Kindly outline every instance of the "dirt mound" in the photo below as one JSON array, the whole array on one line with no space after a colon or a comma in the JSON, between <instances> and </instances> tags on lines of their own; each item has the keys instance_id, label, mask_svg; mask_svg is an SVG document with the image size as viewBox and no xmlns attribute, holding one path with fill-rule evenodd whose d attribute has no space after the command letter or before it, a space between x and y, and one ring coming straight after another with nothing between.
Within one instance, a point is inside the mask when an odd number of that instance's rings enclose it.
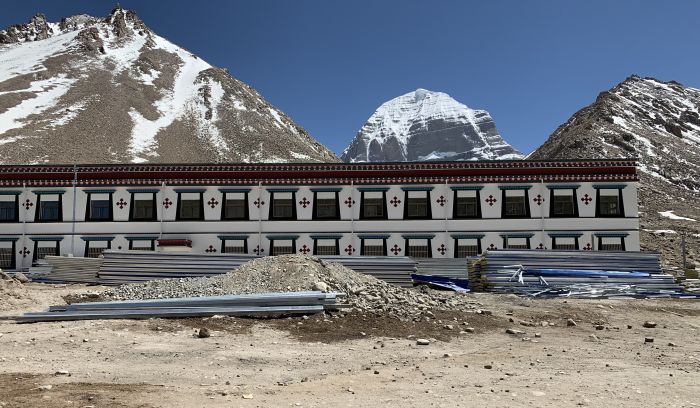
<instances>
[{"instance_id":1,"label":"dirt mound","mask_svg":"<svg viewBox=\"0 0 700 408\"><path fill-rule=\"evenodd\" d=\"M24 286L19 280L15 279L0 271L0 311L3 312L19 309L24 307L33 303L30 294Z\"/></svg>"},{"instance_id":2,"label":"dirt mound","mask_svg":"<svg viewBox=\"0 0 700 408\"><path fill-rule=\"evenodd\" d=\"M297 255L286 255L256 259L225 275L207 278L168 279L121 286L104 292L103 296L114 300L163 298L271 292L291 292L317 290L328 292L341 292L347 294L346 302L352 305L357 310L365 312L380 312L403 318L417 318L422 315L431 314L430 309L445 310L468 310L474 308L474 303L463 295L449 292L407 289L392 285L370 276L361 274L336 263L329 263L314 257Z\"/></svg>"}]
</instances>

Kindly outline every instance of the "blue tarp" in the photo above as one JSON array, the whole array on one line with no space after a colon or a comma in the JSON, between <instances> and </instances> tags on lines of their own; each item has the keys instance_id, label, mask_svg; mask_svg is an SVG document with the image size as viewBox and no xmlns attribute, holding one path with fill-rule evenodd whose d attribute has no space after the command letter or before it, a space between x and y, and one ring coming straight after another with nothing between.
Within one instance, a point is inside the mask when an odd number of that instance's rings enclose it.
<instances>
[{"instance_id":1,"label":"blue tarp","mask_svg":"<svg viewBox=\"0 0 700 408\"><path fill-rule=\"evenodd\" d=\"M464 293L470 292L468 279L462 279L433 275L428 275L412 274L411 277L415 283L426 284L459 292Z\"/></svg>"}]
</instances>

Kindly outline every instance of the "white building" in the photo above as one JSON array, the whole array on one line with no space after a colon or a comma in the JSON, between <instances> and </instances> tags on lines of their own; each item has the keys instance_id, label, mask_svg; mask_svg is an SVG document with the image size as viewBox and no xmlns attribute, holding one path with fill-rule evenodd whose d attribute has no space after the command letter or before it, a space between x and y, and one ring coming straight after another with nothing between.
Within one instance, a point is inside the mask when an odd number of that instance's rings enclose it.
<instances>
[{"instance_id":1,"label":"white building","mask_svg":"<svg viewBox=\"0 0 700 408\"><path fill-rule=\"evenodd\" d=\"M525 161L387 163L383 164L166 164L58 166L54 165L0 166L0 269L23 269L47 255L98 256L104 248L157 250L162 245L188 245L193 252L214 253L228 252L270 255L285 253L433 257L462 257L475 255L488 248L531 248L639 251L639 231L636 164L635 160Z\"/></svg>"}]
</instances>

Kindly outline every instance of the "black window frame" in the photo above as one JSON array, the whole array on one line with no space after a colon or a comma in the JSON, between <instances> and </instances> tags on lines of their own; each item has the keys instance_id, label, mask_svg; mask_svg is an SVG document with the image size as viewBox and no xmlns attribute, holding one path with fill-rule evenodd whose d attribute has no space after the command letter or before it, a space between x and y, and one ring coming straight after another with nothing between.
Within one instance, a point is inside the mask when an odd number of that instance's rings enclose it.
<instances>
[{"instance_id":1,"label":"black window frame","mask_svg":"<svg viewBox=\"0 0 700 408\"><path fill-rule=\"evenodd\" d=\"M626 251L625 238L624 236L613 237L607 236L597 236L597 250L600 251L612 251L610 252L619 251ZM602 245L602 239L605 238L618 238L620 239L621 249L619 250L605 250L601 249Z\"/></svg>"},{"instance_id":2,"label":"black window frame","mask_svg":"<svg viewBox=\"0 0 700 408\"><path fill-rule=\"evenodd\" d=\"M297 214L296 191L270 191L270 202L269 209L268 220L287 221L293 221L297 220ZM291 193L292 195L291 202L292 214L290 217L274 216L275 202L275 195L279 193Z\"/></svg>"},{"instance_id":3,"label":"black window frame","mask_svg":"<svg viewBox=\"0 0 700 408\"><path fill-rule=\"evenodd\" d=\"M239 254L248 254L248 239L246 238L220 238L221 240L220 253L223 254L230 253L235 254L237 253L227 252L225 251L226 245L226 241L243 241L243 252Z\"/></svg>"},{"instance_id":4,"label":"black window frame","mask_svg":"<svg viewBox=\"0 0 700 408\"><path fill-rule=\"evenodd\" d=\"M382 195L382 202L383 214L380 216L375 216L369 217L365 215L365 192L377 192L375 191L361 191L360 204L360 209L359 220L384 220L388 219L388 211L386 195L386 191L381 191Z\"/></svg>"},{"instance_id":5,"label":"black window frame","mask_svg":"<svg viewBox=\"0 0 700 408\"><path fill-rule=\"evenodd\" d=\"M332 220L340 220L339 191L332 191L334 194L334 200L335 212L332 217L320 217L317 212L318 206L318 193L327 192L332 192L330 191L313 191L313 202L312 219L321 221Z\"/></svg>"},{"instance_id":6,"label":"black window frame","mask_svg":"<svg viewBox=\"0 0 700 408\"><path fill-rule=\"evenodd\" d=\"M33 253L33 257L32 261L34 265L39 259L38 258L38 252L39 242L55 242L55 251L53 255L50 256L59 256L60 254L60 244L61 240L35 240L34 243Z\"/></svg>"},{"instance_id":7,"label":"black window frame","mask_svg":"<svg viewBox=\"0 0 700 408\"><path fill-rule=\"evenodd\" d=\"M176 217L177 221L204 221L204 208L203 191L180 191L182 192L177 192L178 196L177 200ZM199 194L199 216L190 218L191 217L185 218L182 217L182 194ZM184 200L187 201L195 201L193 200Z\"/></svg>"},{"instance_id":8,"label":"black window frame","mask_svg":"<svg viewBox=\"0 0 700 408\"><path fill-rule=\"evenodd\" d=\"M459 239L475 239L477 242L477 255L475 256L479 256L482 252L482 238L478 237L471 237L467 238L454 238L454 258L462 259L466 259L469 257L462 257L458 256L459 243Z\"/></svg>"},{"instance_id":9,"label":"black window frame","mask_svg":"<svg viewBox=\"0 0 700 408\"><path fill-rule=\"evenodd\" d=\"M506 219L524 219L531 218L531 214L529 198L529 188L525 188L521 189L502 189L501 214L501 218ZM507 215L506 212L507 203L506 196L506 191L524 191L523 197L524 201L525 215Z\"/></svg>"},{"instance_id":10,"label":"black window frame","mask_svg":"<svg viewBox=\"0 0 700 408\"><path fill-rule=\"evenodd\" d=\"M37 193L37 199L34 220L35 223L42 223L63 222L63 193L54 193L50 192L42 193ZM57 211L58 219L45 219L41 217L42 213L42 209L41 204L42 204L41 195L58 195L57 206Z\"/></svg>"},{"instance_id":11,"label":"black window frame","mask_svg":"<svg viewBox=\"0 0 700 408\"><path fill-rule=\"evenodd\" d=\"M335 242L335 254L333 255L339 255L340 248L339 247L339 238L335 237L315 237L317 238L313 238L313 250L312 254L314 255L318 255L318 241L321 240L329 240L333 239ZM320 255L323 256L325 255Z\"/></svg>"},{"instance_id":12,"label":"black window frame","mask_svg":"<svg viewBox=\"0 0 700 408\"><path fill-rule=\"evenodd\" d=\"M531 242L531 237L517 236L508 236L506 235L502 237L503 242L502 243L502 248L508 250L506 249L511 249L508 245L508 239L512 238L521 239L526 239L526 248L523 249L532 249ZM520 249L521 248L517 248L516 250Z\"/></svg>"},{"instance_id":13,"label":"black window frame","mask_svg":"<svg viewBox=\"0 0 700 408\"><path fill-rule=\"evenodd\" d=\"M87 195L86 208L85 221L94 222L109 222L113 221L113 192L96 193L88 192ZM92 213L92 194L108 194L109 198L109 204L107 209L108 213L108 218L93 218Z\"/></svg>"},{"instance_id":14,"label":"black window frame","mask_svg":"<svg viewBox=\"0 0 700 408\"><path fill-rule=\"evenodd\" d=\"M222 193L222 203L221 210L220 219L226 221L247 221L250 219L249 206L249 191L229 191ZM227 194L244 194L243 202L244 214L242 217L226 217L226 204L228 200L227 198ZM234 201L240 201L239 199Z\"/></svg>"},{"instance_id":15,"label":"black window frame","mask_svg":"<svg viewBox=\"0 0 700 408\"><path fill-rule=\"evenodd\" d=\"M549 214L549 218L578 218L579 216L577 193L576 194L577 189L573 188L571 189L550 189ZM566 190L571 190L572 206L573 214L555 214L553 211L554 202L555 193L554 195L555 190L559 191Z\"/></svg>"},{"instance_id":16,"label":"black window frame","mask_svg":"<svg viewBox=\"0 0 700 408\"><path fill-rule=\"evenodd\" d=\"M151 242L150 251L155 251L155 243L156 239L145 238L141 239L135 238L137 239L129 239L129 244L128 249L130 250L134 250L133 242L136 241L149 241Z\"/></svg>"},{"instance_id":17,"label":"black window frame","mask_svg":"<svg viewBox=\"0 0 700 408\"><path fill-rule=\"evenodd\" d=\"M129 221L145 222L158 220L158 208L156 194L155 192L141 192L135 191L130 193L131 194L130 201L129 217ZM135 194L151 194L152 196L153 213L152 217L148 218L140 218L135 217L136 205L137 201L147 201L145 200L135 200Z\"/></svg>"},{"instance_id":18,"label":"black window frame","mask_svg":"<svg viewBox=\"0 0 700 408\"><path fill-rule=\"evenodd\" d=\"M480 190L454 190L453 193L453 210L452 219L482 219L481 198L480 194ZM458 207L458 199L459 201L458 192L460 191L475 191L476 204L477 214L474 216L464 216L458 215L457 211Z\"/></svg>"},{"instance_id":19,"label":"black window frame","mask_svg":"<svg viewBox=\"0 0 700 408\"><path fill-rule=\"evenodd\" d=\"M14 211L14 215L15 216L10 219L4 219L0 218L0 224L5 223L15 223L19 222L19 194L10 194L15 196L13 209ZM3 203L11 203L11 201L3 201Z\"/></svg>"},{"instance_id":20,"label":"black window frame","mask_svg":"<svg viewBox=\"0 0 700 408\"><path fill-rule=\"evenodd\" d=\"M270 245L269 251L270 255L270 256L287 255L289 254L278 254L274 253L275 246L274 243L275 241L290 240L292 241L291 253L292 255L297 253L297 249L296 244L297 238L280 238L276 239L269 239Z\"/></svg>"},{"instance_id":21,"label":"black window frame","mask_svg":"<svg viewBox=\"0 0 700 408\"><path fill-rule=\"evenodd\" d=\"M605 218L624 218L625 214L623 196L622 192L623 188L596 188L596 217ZM601 196L600 191L601 189L612 190L618 190L618 198L619 214L601 214Z\"/></svg>"},{"instance_id":22,"label":"black window frame","mask_svg":"<svg viewBox=\"0 0 700 408\"><path fill-rule=\"evenodd\" d=\"M107 242L107 247L104 249L107 250L111 249L111 244L112 240L86 240L85 243L84 254L84 258L88 258L90 246L90 243L99 241L102 242Z\"/></svg>"},{"instance_id":23,"label":"black window frame","mask_svg":"<svg viewBox=\"0 0 700 408\"><path fill-rule=\"evenodd\" d=\"M405 190L404 193L404 197L403 218L409 220L417 220L432 219L432 206L430 190ZM426 194L424 198L426 206L426 213L423 215L409 215L409 200L414 200L416 198L410 199L408 194L412 192L422 192Z\"/></svg>"},{"instance_id":24,"label":"black window frame","mask_svg":"<svg viewBox=\"0 0 700 408\"><path fill-rule=\"evenodd\" d=\"M361 242L360 247L360 255L363 256L365 255L365 240L370 239L381 239L383 242L382 246L383 246L382 254L381 256L387 256L388 251L387 244L387 238L360 238ZM378 256L380 255L370 255L373 256Z\"/></svg>"},{"instance_id":25,"label":"black window frame","mask_svg":"<svg viewBox=\"0 0 700 408\"><path fill-rule=\"evenodd\" d=\"M10 265L8 266L4 266L0 265L0 270L4 269L11 270L16 269L17 263L17 257L16 253L17 249L17 242L16 240L12 240L10 241L2 241L5 242L11 242L11 258Z\"/></svg>"},{"instance_id":26,"label":"black window frame","mask_svg":"<svg viewBox=\"0 0 700 408\"><path fill-rule=\"evenodd\" d=\"M580 248L579 241L579 237L572 237L568 236L570 237L551 237L552 242L551 244L552 250L560 250L563 248L557 248L557 241L556 243L557 238L574 238L575 240L575 248L572 250L579 250Z\"/></svg>"},{"instance_id":27,"label":"black window frame","mask_svg":"<svg viewBox=\"0 0 700 408\"><path fill-rule=\"evenodd\" d=\"M405 238L405 255L410 257L412 255L409 255L410 249L410 241L413 240L421 239L421 240L425 239L427 242L427 257L415 257L418 259L428 259L433 258L432 253L432 239L430 238Z\"/></svg>"}]
</instances>

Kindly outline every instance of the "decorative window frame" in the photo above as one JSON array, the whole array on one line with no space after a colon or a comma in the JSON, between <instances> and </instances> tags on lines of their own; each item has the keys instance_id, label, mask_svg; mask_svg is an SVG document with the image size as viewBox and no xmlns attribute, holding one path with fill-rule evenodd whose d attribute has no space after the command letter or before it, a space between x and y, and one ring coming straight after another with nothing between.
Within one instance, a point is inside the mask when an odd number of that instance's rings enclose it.
<instances>
[{"instance_id":1,"label":"decorative window frame","mask_svg":"<svg viewBox=\"0 0 700 408\"><path fill-rule=\"evenodd\" d=\"M529 195L529 190L533 187L530 185L509 185L505 186L498 186L502 193L501 196L501 219L524 219L531 218L530 202ZM524 194L525 214L516 216L506 215L506 192L511 190L524 190Z\"/></svg>"},{"instance_id":2,"label":"decorative window frame","mask_svg":"<svg viewBox=\"0 0 700 408\"><path fill-rule=\"evenodd\" d=\"M601 251L602 241L603 238L620 238L620 243L621 247L620 251L626 251L626 247L625 238L629 236L629 233L619 232L620 233L614 232L602 232L598 233L593 233L596 238L596 245L597 243L596 250Z\"/></svg>"},{"instance_id":3,"label":"decorative window frame","mask_svg":"<svg viewBox=\"0 0 700 408\"><path fill-rule=\"evenodd\" d=\"M220 235L217 237L221 240L220 251L221 254L228 254L225 251L226 245L226 241L243 241L243 254L248 254L248 235ZM247 193L246 196L247 199Z\"/></svg>"},{"instance_id":4,"label":"decorative window frame","mask_svg":"<svg viewBox=\"0 0 700 408\"><path fill-rule=\"evenodd\" d=\"M340 220L340 211L339 194L342 190L342 188L310 188L311 192L313 193L312 214L312 219L320 221L327 221ZM330 193L334 193L335 209L335 213L334 217L318 217L317 211L318 193Z\"/></svg>"},{"instance_id":5,"label":"decorative window frame","mask_svg":"<svg viewBox=\"0 0 700 408\"><path fill-rule=\"evenodd\" d=\"M557 241L556 243L557 238L574 238L575 242L575 250L580 250L580 242L579 238L584 234L581 233L547 233L551 240L551 250L557 250Z\"/></svg>"},{"instance_id":6,"label":"decorative window frame","mask_svg":"<svg viewBox=\"0 0 700 408\"><path fill-rule=\"evenodd\" d=\"M596 191L596 203L595 216L599 218L625 218L625 209L622 190L628 186L623 184L619 184L617 185L593 185L593 187ZM618 202L620 210L619 214L611 215L605 215L601 214L601 203L600 198L601 196L600 191L601 189L618 190ZM624 239L623 241L623 248L624 246Z\"/></svg>"},{"instance_id":7,"label":"decorative window frame","mask_svg":"<svg viewBox=\"0 0 700 408\"><path fill-rule=\"evenodd\" d=\"M49 241L51 242L55 242L55 256L60 256L60 244L64 237L62 236L47 236L43 237L28 237L34 243L33 247L33 251L32 262L35 263L38 261L37 256L38 242L45 242Z\"/></svg>"},{"instance_id":8,"label":"decorative window frame","mask_svg":"<svg viewBox=\"0 0 700 408\"><path fill-rule=\"evenodd\" d=\"M526 243L527 249L532 249L531 240L535 233L503 233L499 235L502 237L502 249L509 249L508 244L508 239L513 238L526 239Z\"/></svg>"},{"instance_id":9,"label":"decorative window frame","mask_svg":"<svg viewBox=\"0 0 700 408\"><path fill-rule=\"evenodd\" d=\"M365 240L372 239L381 239L383 242L383 254L380 256L387 256L388 250L387 245L387 241L391 236L388 234L358 234L358 238L360 239L360 255L363 256L365 255Z\"/></svg>"},{"instance_id":10,"label":"decorative window frame","mask_svg":"<svg viewBox=\"0 0 700 408\"><path fill-rule=\"evenodd\" d=\"M269 209L268 220L281 221L295 221L298 219L297 214L297 203L296 199L298 190L298 188L268 188L267 190L270 195L269 204ZM291 217L274 217L275 193L292 193L292 213Z\"/></svg>"},{"instance_id":11,"label":"decorative window frame","mask_svg":"<svg viewBox=\"0 0 700 408\"><path fill-rule=\"evenodd\" d=\"M432 210L431 191L435 188L431 186L423 187L420 186L412 187L401 187L401 190L404 191L404 195L403 218L406 220L419 220L432 219ZM425 192L426 208L426 215L415 215L411 216L408 212L409 208L409 195L413 192Z\"/></svg>"},{"instance_id":12,"label":"decorative window frame","mask_svg":"<svg viewBox=\"0 0 700 408\"><path fill-rule=\"evenodd\" d=\"M114 208L113 195L116 189L86 189L82 191L87 195L86 201L85 222L110 222L114 220ZM92 198L93 194L107 194L109 198L108 217L106 218L92 218L91 209L92 202Z\"/></svg>"},{"instance_id":13,"label":"decorative window frame","mask_svg":"<svg viewBox=\"0 0 700 408\"><path fill-rule=\"evenodd\" d=\"M115 236L82 236L81 240L85 241L84 257L87 258L89 254L90 244L92 242L107 242L107 250L111 249L111 244Z\"/></svg>"},{"instance_id":14,"label":"decorative window frame","mask_svg":"<svg viewBox=\"0 0 700 408\"><path fill-rule=\"evenodd\" d=\"M318 248L318 240L335 240L335 248L336 256L340 254L340 247L339 242L343 235L310 235L310 237L313 241L313 250L312 254L317 256Z\"/></svg>"},{"instance_id":15,"label":"decorative window frame","mask_svg":"<svg viewBox=\"0 0 700 408\"><path fill-rule=\"evenodd\" d=\"M176 221L204 221L204 200L203 195L206 189L199 189L195 188L191 189L187 188L181 189L182 188L177 188L173 190L178 194L177 198L176 215ZM199 216L196 218L183 218L181 214L182 208L182 194L199 194Z\"/></svg>"},{"instance_id":16,"label":"decorative window frame","mask_svg":"<svg viewBox=\"0 0 700 408\"><path fill-rule=\"evenodd\" d=\"M292 250L291 254L296 254L297 250L297 241L300 235L267 235L266 237L269 242L269 252L271 256L275 256L274 251L274 241L287 240L292 240Z\"/></svg>"},{"instance_id":17,"label":"decorative window frame","mask_svg":"<svg viewBox=\"0 0 700 408\"><path fill-rule=\"evenodd\" d=\"M222 195L221 199L222 203L221 204L220 219L223 221L250 221L249 196L251 189L247 188L238 188L234 189L232 188L230 189L219 189L219 191ZM244 194L244 216L241 218L232 218L226 217L225 212L226 208L227 194Z\"/></svg>"},{"instance_id":18,"label":"decorative window frame","mask_svg":"<svg viewBox=\"0 0 700 408\"><path fill-rule=\"evenodd\" d=\"M549 199L549 211L548 218L579 218L579 213L578 198L577 191L580 186L578 185L549 185L546 187L550 190ZM574 213L571 215L559 215L553 214L553 207L555 192L555 190L571 190L572 197L573 203L573 207ZM578 247L578 241L577 243L577 249Z\"/></svg>"},{"instance_id":19,"label":"decorative window frame","mask_svg":"<svg viewBox=\"0 0 700 408\"><path fill-rule=\"evenodd\" d=\"M36 190L31 192L37 196L36 202L34 218L34 223L48 223L63 222L63 194L66 192L63 190ZM41 219L41 195L58 195L58 219L54 220L47 220Z\"/></svg>"},{"instance_id":20,"label":"decorative window frame","mask_svg":"<svg viewBox=\"0 0 700 408\"><path fill-rule=\"evenodd\" d=\"M129 213L129 221L136 222L141 222L158 221L158 217L159 209L157 202L157 195L160 191L157 189L129 189L126 191L130 194ZM134 218L135 202L136 204L135 195L138 194L152 194L153 210L153 216L150 218ZM138 200L141 201L146 201L144 200Z\"/></svg>"},{"instance_id":21,"label":"decorative window frame","mask_svg":"<svg viewBox=\"0 0 700 408\"><path fill-rule=\"evenodd\" d=\"M483 219L481 204L481 197L480 192L483 188L483 186L453 186L449 188L453 191L453 198L452 219ZM476 200L477 204L477 216L458 216L457 212L457 208L458 194L459 191L475 191Z\"/></svg>"},{"instance_id":22,"label":"decorative window frame","mask_svg":"<svg viewBox=\"0 0 700 408\"><path fill-rule=\"evenodd\" d=\"M453 239L453 258L466 259L458 256L458 244L460 239L475 239L477 243L477 254L481 254L483 252L482 245L482 241L485 235L486 234L452 234L451 236Z\"/></svg>"},{"instance_id":23,"label":"decorative window frame","mask_svg":"<svg viewBox=\"0 0 700 408\"><path fill-rule=\"evenodd\" d=\"M411 245L411 240L418 240L418 239L427 241L427 258L433 258L432 251L432 241L436 235L432 234L409 234L411 235L406 234L401 236L404 240L404 254L409 257L408 253ZM425 257L420 259L426 259Z\"/></svg>"},{"instance_id":24,"label":"decorative window frame","mask_svg":"<svg viewBox=\"0 0 700 408\"><path fill-rule=\"evenodd\" d=\"M155 251L156 247L156 242L159 238L156 236L128 236L124 238L129 242L128 250L134 250L133 243L135 241L151 241L151 244L150 251Z\"/></svg>"},{"instance_id":25,"label":"decorative window frame","mask_svg":"<svg viewBox=\"0 0 700 408\"><path fill-rule=\"evenodd\" d=\"M359 220L384 220L388 219L388 209L386 192L389 190L389 187L361 187L357 189L361 193L360 202L360 207ZM379 217L367 217L364 215L365 205L365 192L382 192L383 215Z\"/></svg>"},{"instance_id":26,"label":"decorative window frame","mask_svg":"<svg viewBox=\"0 0 700 408\"><path fill-rule=\"evenodd\" d=\"M11 260L9 266L0 266L0 270L5 269L12 270L17 268L17 242L19 239L19 237L0 237L0 242L11 242Z\"/></svg>"}]
</instances>

